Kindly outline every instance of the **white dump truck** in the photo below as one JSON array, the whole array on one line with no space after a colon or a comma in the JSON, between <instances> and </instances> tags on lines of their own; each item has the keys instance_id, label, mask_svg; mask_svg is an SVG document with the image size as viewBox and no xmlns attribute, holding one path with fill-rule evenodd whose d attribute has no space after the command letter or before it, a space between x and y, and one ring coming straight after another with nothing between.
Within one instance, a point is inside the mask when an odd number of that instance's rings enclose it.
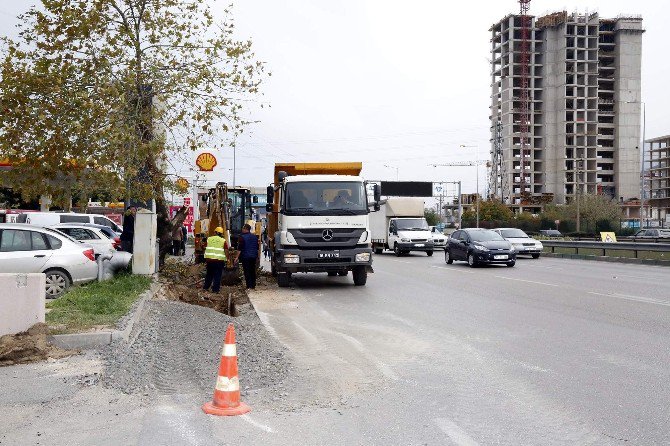
<instances>
[{"instance_id":1,"label":"white dump truck","mask_svg":"<svg viewBox=\"0 0 670 446\"><path fill-rule=\"evenodd\" d=\"M380 211L370 214L370 222L372 237L372 246L376 254L381 254L384 249L391 249L398 256L414 251L423 251L429 256L433 256L434 245L429 226L424 216L424 202L422 198L391 197L380 202Z\"/></svg>"}]
</instances>

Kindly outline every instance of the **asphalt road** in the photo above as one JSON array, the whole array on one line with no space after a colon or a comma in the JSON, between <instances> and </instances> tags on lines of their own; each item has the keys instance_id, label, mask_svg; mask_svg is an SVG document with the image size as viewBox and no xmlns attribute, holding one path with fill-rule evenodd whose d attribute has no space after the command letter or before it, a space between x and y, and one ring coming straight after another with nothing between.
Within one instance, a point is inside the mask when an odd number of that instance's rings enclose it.
<instances>
[{"instance_id":1,"label":"asphalt road","mask_svg":"<svg viewBox=\"0 0 670 446\"><path fill-rule=\"evenodd\" d=\"M670 335L670 270L665 268L558 259L520 259L514 268L500 266L471 269L461 262L446 266L441 256L428 257L421 254L398 258L387 254L375 257L375 271L365 288L352 287L350 278L328 278L323 275L296 276L294 289L274 295L256 295L253 302L268 326L294 351L303 367L310 370L300 399L342 394L346 400L331 417L317 411L292 419L260 412L258 421L276 431L258 444L293 444L286 434L298 432L308 443L367 444L631 444L670 444Z\"/></svg>"},{"instance_id":2,"label":"asphalt road","mask_svg":"<svg viewBox=\"0 0 670 446\"><path fill-rule=\"evenodd\" d=\"M560 259L520 259L514 269L501 266L471 269L461 262L446 266L441 256L414 255L397 258L390 253L377 256L366 287L354 287L351 277L328 277L324 274L296 275L292 288L258 290L251 298L266 327L293 353L294 373L286 394L258 397L251 388L245 398L254 411L242 417L220 418L203 415L199 407L210 395L125 395L82 382L82 371L89 378L100 370L95 357L77 357L66 361L0 369L1 396L0 444L275 445L586 445L670 445L670 335L670 268Z\"/></svg>"}]
</instances>

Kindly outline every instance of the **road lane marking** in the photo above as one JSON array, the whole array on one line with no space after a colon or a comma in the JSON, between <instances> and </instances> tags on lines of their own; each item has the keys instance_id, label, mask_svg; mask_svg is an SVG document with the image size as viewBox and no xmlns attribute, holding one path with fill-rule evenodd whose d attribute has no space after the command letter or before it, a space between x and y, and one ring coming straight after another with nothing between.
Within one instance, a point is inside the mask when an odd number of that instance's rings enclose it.
<instances>
[{"instance_id":1,"label":"road lane marking","mask_svg":"<svg viewBox=\"0 0 670 446\"><path fill-rule=\"evenodd\" d=\"M346 340L353 345L356 350L357 350L365 357L370 361L375 364L376 368L385 376L393 381L397 381L399 378L397 374L386 364L376 358L375 356L368 352L363 343L353 337L343 333L328 329L323 329L323 330L340 336Z\"/></svg>"},{"instance_id":2,"label":"road lane marking","mask_svg":"<svg viewBox=\"0 0 670 446\"><path fill-rule=\"evenodd\" d=\"M522 279L514 278L503 276L502 276L497 275L493 277L504 279L517 281L529 283L542 285L556 287L560 287L560 285L547 283L543 282L534 281Z\"/></svg>"},{"instance_id":3,"label":"road lane marking","mask_svg":"<svg viewBox=\"0 0 670 446\"><path fill-rule=\"evenodd\" d=\"M646 297L627 295L614 293L606 294L607 293L591 292L590 290L589 294L602 296L619 298L619 299L632 301L659 305L666 306L670 307L670 302L665 301Z\"/></svg>"},{"instance_id":4,"label":"road lane marking","mask_svg":"<svg viewBox=\"0 0 670 446\"><path fill-rule=\"evenodd\" d=\"M318 338L302 326L295 321L293 321L294 326L298 329L309 342L313 344L319 344L320 342Z\"/></svg>"},{"instance_id":5,"label":"road lane marking","mask_svg":"<svg viewBox=\"0 0 670 446\"><path fill-rule=\"evenodd\" d=\"M262 424L254 420L247 414L244 414L239 417L241 418L245 421L257 428L268 433L276 433L276 431L270 427Z\"/></svg>"},{"instance_id":6,"label":"road lane marking","mask_svg":"<svg viewBox=\"0 0 670 446\"><path fill-rule=\"evenodd\" d=\"M462 429L452 421L446 418L435 418L434 421L439 428L458 446L479 446L479 444L473 439Z\"/></svg>"},{"instance_id":7,"label":"road lane marking","mask_svg":"<svg viewBox=\"0 0 670 446\"><path fill-rule=\"evenodd\" d=\"M435 268L440 269L455 271L460 273L475 274L473 273L475 272L466 270L463 268L457 270L455 269L451 269L454 268L449 266L435 265L431 265L431 268Z\"/></svg>"}]
</instances>

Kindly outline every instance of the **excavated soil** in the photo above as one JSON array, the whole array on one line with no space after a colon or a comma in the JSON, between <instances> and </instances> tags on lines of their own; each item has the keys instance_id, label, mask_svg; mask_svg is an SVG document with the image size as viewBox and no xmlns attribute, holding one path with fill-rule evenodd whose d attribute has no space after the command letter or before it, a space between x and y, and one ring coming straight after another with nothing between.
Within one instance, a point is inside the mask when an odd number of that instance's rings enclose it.
<instances>
[{"instance_id":1,"label":"excavated soil","mask_svg":"<svg viewBox=\"0 0 670 446\"><path fill-rule=\"evenodd\" d=\"M173 262L165 265L160 274L160 281L162 285L156 297L156 299L178 301L213 309L218 312L235 317L239 315L236 307L250 303L242 282L241 269L227 272L224 277L220 291L216 293L206 291L202 289L205 275L206 264L196 264L184 262Z\"/></svg>"},{"instance_id":2,"label":"excavated soil","mask_svg":"<svg viewBox=\"0 0 670 446\"><path fill-rule=\"evenodd\" d=\"M76 351L64 350L47 343L48 327L45 323L38 323L29 328L26 332L18 333L14 335L5 335L0 338L0 366L4 366L34 362L44 360L51 358L56 359L72 355L77 353Z\"/></svg>"}]
</instances>

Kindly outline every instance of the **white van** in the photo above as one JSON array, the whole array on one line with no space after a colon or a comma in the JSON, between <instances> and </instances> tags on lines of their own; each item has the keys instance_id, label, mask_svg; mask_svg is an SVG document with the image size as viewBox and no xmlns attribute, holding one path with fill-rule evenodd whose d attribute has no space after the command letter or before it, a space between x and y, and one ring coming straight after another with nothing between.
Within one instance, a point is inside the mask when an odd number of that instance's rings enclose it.
<instances>
[{"instance_id":1,"label":"white van","mask_svg":"<svg viewBox=\"0 0 670 446\"><path fill-rule=\"evenodd\" d=\"M49 227L64 223L87 223L107 226L120 235L123 230L115 222L104 216L93 214L66 213L48 212L32 212L21 214L17 217L16 222L30 224L45 227Z\"/></svg>"}]
</instances>

